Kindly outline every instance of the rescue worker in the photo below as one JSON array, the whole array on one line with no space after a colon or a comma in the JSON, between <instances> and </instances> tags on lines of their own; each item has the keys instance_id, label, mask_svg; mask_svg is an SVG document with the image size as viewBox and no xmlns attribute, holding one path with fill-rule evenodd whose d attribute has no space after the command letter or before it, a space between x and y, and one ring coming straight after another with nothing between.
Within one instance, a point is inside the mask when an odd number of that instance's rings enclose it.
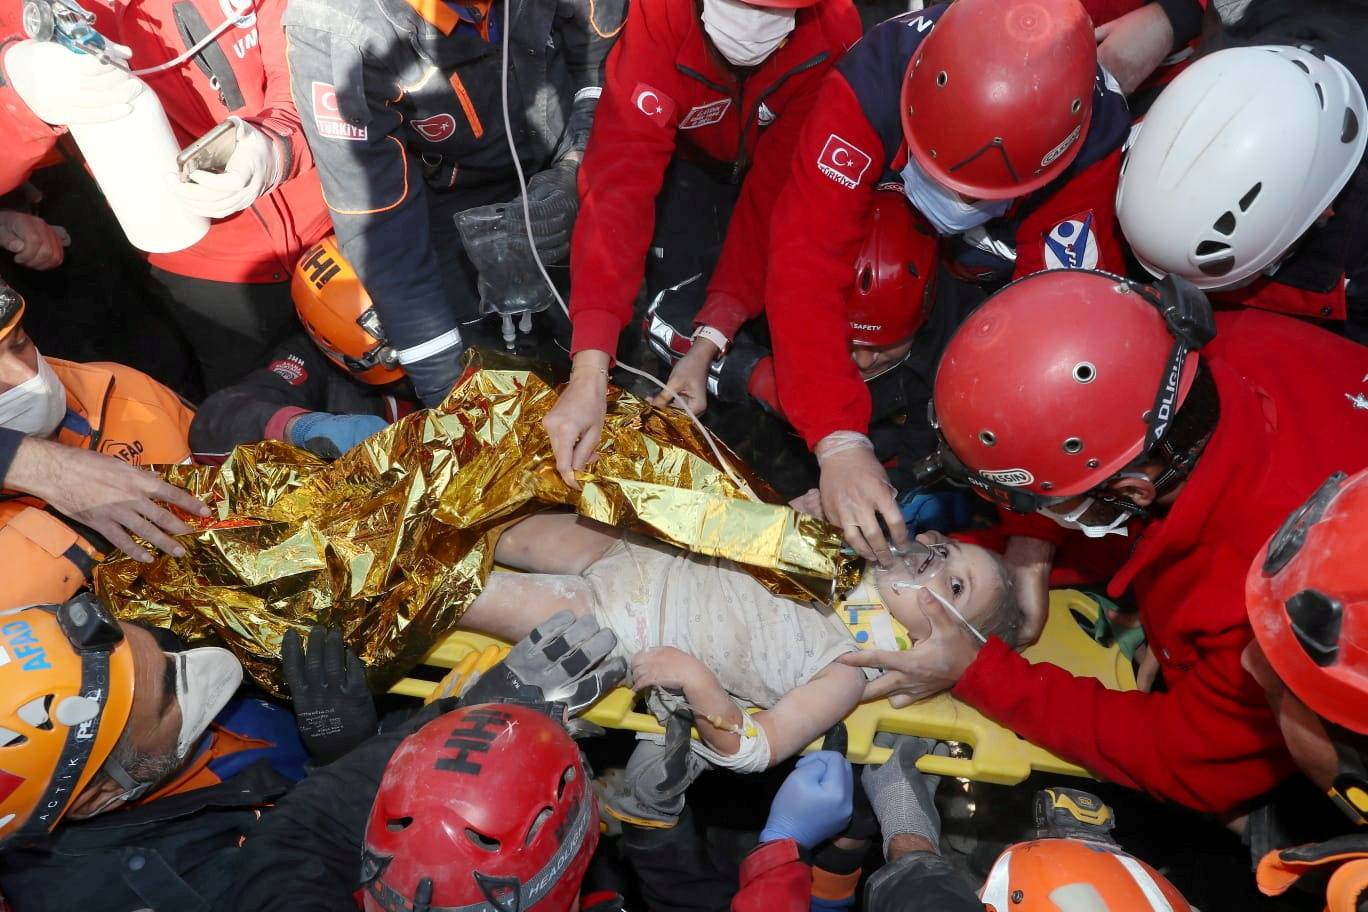
<instances>
[{"instance_id":1,"label":"rescue worker","mask_svg":"<svg viewBox=\"0 0 1368 912\"><path fill-rule=\"evenodd\" d=\"M1209 0L1081 0L1095 25L1099 62L1116 80L1127 96L1151 93L1176 76L1197 49ZM1138 99L1143 106L1144 98L1132 99L1133 106Z\"/></svg>"},{"instance_id":2,"label":"rescue worker","mask_svg":"<svg viewBox=\"0 0 1368 912\"><path fill-rule=\"evenodd\" d=\"M610 657L617 638L588 616L574 618L566 611L537 628L496 666L473 655L441 682L438 699L398 728L383 732L312 775L290 792L250 835L239 860L237 892L217 907L235 912L300 909L355 910L363 897L366 909L421 908L424 894L432 907L489 903L496 908L540 870L550 869L535 885L549 909L569 909L598 836L597 810L575 747L563 729L623 679L626 664ZM443 822L462 827L450 845L441 836ZM438 860L456 852L464 864L437 865ZM517 908L527 908L534 900L523 892ZM539 812L547 806L552 814L538 827ZM494 712L510 717L495 724Z\"/></svg>"},{"instance_id":3,"label":"rescue worker","mask_svg":"<svg viewBox=\"0 0 1368 912\"><path fill-rule=\"evenodd\" d=\"M231 856L261 812L304 774L305 754L289 711L256 699L233 699L242 678L242 668L232 653L213 647L165 651L164 634L114 620L88 592L67 603L0 611L0 641L9 659L0 669L0 892L15 908L27 910L199 909L233 888Z\"/></svg>"},{"instance_id":4,"label":"rescue worker","mask_svg":"<svg viewBox=\"0 0 1368 912\"><path fill-rule=\"evenodd\" d=\"M955 3L897 17L874 28L827 76L816 109L803 128L789 175L775 208L766 295L779 395L787 416L819 459L824 512L860 554L890 558L880 518L898 545L908 537L892 488L867 439L871 398L846 352L843 308L876 186L894 180L945 241L951 268L986 285L1046 268L1120 267L1123 253L1112 207L1122 142L1130 124L1124 99L1098 66L1091 23L1076 0L1002 3L998 0L960 0Z\"/></svg>"},{"instance_id":5,"label":"rescue worker","mask_svg":"<svg viewBox=\"0 0 1368 912\"><path fill-rule=\"evenodd\" d=\"M6 77L0 89L0 111L11 142L0 177L0 194L16 188L71 124L99 123L123 116L139 93L152 90L166 112L178 145L185 147L220 123L233 122L236 146L222 174L197 171L176 189L181 202L190 211L214 219L207 236L184 251L149 255L150 285L194 350L206 391L218 389L250 370L291 325L288 291L289 272L302 250L328 233L328 221L313 164L289 90L281 17L285 0L191 0L117 0L90 4L96 31L133 51L127 66L141 75L142 83L121 66L93 61L58 74L41 69L33 40L24 40L20 0L0 2L0 66Z\"/></svg>"},{"instance_id":6,"label":"rescue worker","mask_svg":"<svg viewBox=\"0 0 1368 912\"><path fill-rule=\"evenodd\" d=\"M514 129L512 139L526 182L532 232L546 264L564 263L578 203L574 181L600 91L600 68L624 16L622 0L562 0L555 4L484 0L451 5L437 0L298 0L285 18L296 98L320 172L340 248L370 294L401 364L425 406L439 405L461 373L462 325L472 331L481 314L475 271L454 220L462 211L503 212L492 228L505 248L502 268L537 274L524 238L528 227L504 118ZM499 100L506 79L509 109Z\"/></svg>"},{"instance_id":7,"label":"rescue worker","mask_svg":"<svg viewBox=\"0 0 1368 912\"><path fill-rule=\"evenodd\" d=\"M0 427L38 442L49 441L55 446L31 448L28 441L15 445L13 460L4 471L5 486L0 503L0 553L13 562L0 591L0 609L64 601L88 583L95 562L115 548L146 562L153 557L130 537L133 532L160 550L179 555L184 550L171 538L190 529L157 501L205 516L208 508L186 492L141 471L136 479L106 462L110 457L133 467L187 462L191 458L186 436L193 413L174 393L139 372L116 364L80 364L44 358L23 331L24 299L0 282ZM70 460L55 447L99 453L103 459ZM66 520L50 510L44 495L53 495Z\"/></svg>"},{"instance_id":8,"label":"rescue worker","mask_svg":"<svg viewBox=\"0 0 1368 912\"><path fill-rule=\"evenodd\" d=\"M266 366L257 368L237 383L206 398L190 427L189 438L197 463L219 462L236 446L273 438L304 447L326 458L335 458L415 408L414 396L366 291L330 236L306 252L295 269L291 287L297 315L304 328L278 345Z\"/></svg>"},{"instance_id":9,"label":"rescue worker","mask_svg":"<svg viewBox=\"0 0 1368 912\"><path fill-rule=\"evenodd\" d=\"M1348 314L1348 302L1368 275L1368 253L1362 222L1368 207L1368 167L1363 166L1368 120L1361 76L1345 64L1360 65L1362 38L1349 37L1327 43L1233 48L1213 53L1191 66L1165 89L1145 118L1129 153L1117 196L1118 215L1126 237L1142 265L1157 277L1173 273L1210 292L1215 303L1259 307L1305 317L1337 321L1350 318L1361 342L1368 331L1368 312Z\"/></svg>"},{"instance_id":10,"label":"rescue worker","mask_svg":"<svg viewBox=\"0 0 1368 912\"><path fill-rule=\"evenodd\" d=\"M1268 853L1258 864L1258 886L1269 895L1281 895L1300 879L1317 872L1331 872L1326 888L1327 912L1358 912L1368 900L1368 773L1368 682L1365 678L1364 627L1368 612L1364 596L1368 570L1362 559L1368 523L1368 471L1347 478L1342 471L1330 477L1301 507L1294 511L1253 560L1246 579L1247 606L1254 637L1244 651L1243 665L1263 688L1288 747L1302 772L1340 808L1358 829L1318 844L1297 846Z\"/></svg>"},{"instance_id":11,"label":"rescue worker","mask_svg":"<svg viewBox=\"0 0 1368 912\"><path fill-rule=\"evenodd\" d=\"M686 335L707 339L720 352L732 343L740 326L762 310L772 208L785 178L801 124L814 106L821 80L844 51L860 38L860 17L847 0L668 0L632 7L623 34L608 60L602 105L580 180L584 211L572 244L572 378L546 421L560 472L569 485L597 444L606 407L607 373L645 274L651 296L679 283L686 318L705 305L712 321Z\"/></svg>"},{"instance_id":12,"label":"rescue worker","mask_svg":"<svg viewBox=\"0 0 1368 912\"><path fill-rule=\"evenodd\" d=\"M865 696L900 695L899 703L952 685L954 695L1014 731L1104 778L1209 813L1225 813L1270 790L1294 770L1261 690L1239 664L1251 636L1241 578L1270 531L1333 469L1368 464L1368 411L1358 407L1368 374L1368 349L1298 320L1251 309L1212 315L1202 293L1173 276L1151 289L1103 272L1049 271L1012 283L977 310L951 340L938 370L933 400L947 473L1012 511L1044 515L1004 518L1004 527L1051 550L1074 530L1093 538L1130 534L1136 539L1106 584L1109 598L1131 593L1164 685L1164 691L1117 693L1047 663L1031 664L994 637L983 643L958 633L954 619L936 610L932 636L905 653L862 653L840 661L889 669L889 674L871 683ZM941 658L936 670L911 671L919 649ZM1036 584L1045 589L1049 560Z\"/></svg>"}]
</instances>

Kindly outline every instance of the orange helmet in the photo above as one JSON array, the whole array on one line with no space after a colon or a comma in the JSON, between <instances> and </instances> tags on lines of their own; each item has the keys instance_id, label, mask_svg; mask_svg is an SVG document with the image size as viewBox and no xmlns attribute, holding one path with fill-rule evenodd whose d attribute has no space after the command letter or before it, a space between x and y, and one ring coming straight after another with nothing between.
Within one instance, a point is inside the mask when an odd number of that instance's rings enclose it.
<instances>
[{"instance_id":1,"label":"orange helmet","mask_svg":"<svg viewBox=\"0 0 1368 912\"><path fill-rule=\"evenodd\" d=\"M134 691L134 659L118 624L90 593L82 593L63 605L36 606L0 612L0 850L15 836L38 836L52 830L112 752L130 716Z\"/></svg>"},{"instance_id":2,"label":"orange helmet","mask_svg":"<svg viewBox=\"0 0 1368 912\"><path fill-rule=\"evenodd\" d=\"M1111 844L1089 840L1049 838L1009 846L996 861L979 895L988 912L1059 912L1063 910L1082 912L1191 912L1191 907L1178 890L1153 868Z\"/></svg>"},{"instance_id":3,"label":"orange helmet","mask_svg":"<svg viewBox=\"0 0 1368 912\"><path fill-rule=\"evenodd\" d=\"M847 303L851 345L883 348L909 340L925 322L934 303L939 252L937 237L921 214L914 209L900 191L881 190L875 193L869 231L856 262L856 281Z\"/></svg>"},{"instance_id":4,"label":"orange helmet","mask_svg":"<svg viewBox=\"0 0 1368 912\"><path fill-rule=\"evenodd\" d=\"M330 360L363 382L374 385L384 385L401 379L404 375L395 351L389 344L371 300L351 266L339 250L335 236L329 236L303 254L294 271L291 292L298 316L314 342Z\"/></svg>"}]
</instances>

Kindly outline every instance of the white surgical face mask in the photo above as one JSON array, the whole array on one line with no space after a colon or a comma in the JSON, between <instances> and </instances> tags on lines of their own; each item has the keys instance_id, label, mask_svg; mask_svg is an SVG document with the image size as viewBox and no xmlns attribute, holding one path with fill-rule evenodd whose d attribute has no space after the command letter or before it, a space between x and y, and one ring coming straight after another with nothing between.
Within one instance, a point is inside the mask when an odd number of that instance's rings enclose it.
<instances>
[{"instance_id":1,"label":"white surgical face mask","mask_svg":"<svg viewBox=\"0 0 1368 912\"><path fill-rule=\"evenodd\" d=\"M243 667L232 653L220 648L208 647L169 654L176 665L176 697L181 710L181 727L177 742L177 757L184 758L241 685L243 678Z\"/></svg>"},{"instance_id":2,"label":"white surgical face mask","mask_svg":"<svg viewBox=\"0 0 1368 912\"><path fill-rule=\"evenodd\" d=\"M957 235L1004 214L1012 200L980 200L971 203L964 200L960 195L936 182L917 163L914 156L909 155L908 163L901 172L906 197L932 224L940 235Z\"/></svg>"},{"instance_id":3,"label":"white surgical face mask","mask_svg":"<svg viewBox=\"0 0 1368 912\"><path fill-rule=\"evenodd\" d=\"M48 437L58 428L67 410L67 399L65 387L40 352L37 356L37 371L32 378L0 394L0 427L21 432L29 436Z\"/></svg>"},{"instance_id":4,"label":"white surgical face mask","mask_svg":"<svg viewBox=\"0 0 1368 912\"><path fill-rule=\"evenodd\" d=\"M900 564L888 569L881 568L876 578L878 586L885 586L895 591L904 590L921 590L930 595L967 628L980 643L986 643L987 639L958 609L954 604L928 586L944 567L948 551L943 545L927 546L913 539L906 547L894 552Z\"/></svg>"},{"instance_id":5,"label":"white surgical face mask","mask_svg":"<svg viewBox=\"0 0 1368 912\"><path fill-rule=\"evenodd\" d=\"M1089 538L1099 539L1112 534L1123 536L1128 536L1127 525L1133 516L1122 510L1117 511L1118 515L1110 522L1104 525L1085 524L1080 519L1096 503L1093 497L1085 497L1078 507L1065 514L1061 514L1046 507L1041 508L1037 511L1064 528L1079 531ZM1148 476L1138 472L1122 472L1117 476L1144 479L1148 480Z\"/></svg>"},{"instance_id":6,"label":"white surgical face mask","mask_svg":"<svg viewBox=\"0 0 1368 912\"><path fill-rule=\"evenodd\" d=\"M754 66L764 61L794 29L796 10L760 7L736 0L703 0L702 20L707 34L723 57L736 66Z\"/></svg>"}]
</instances>

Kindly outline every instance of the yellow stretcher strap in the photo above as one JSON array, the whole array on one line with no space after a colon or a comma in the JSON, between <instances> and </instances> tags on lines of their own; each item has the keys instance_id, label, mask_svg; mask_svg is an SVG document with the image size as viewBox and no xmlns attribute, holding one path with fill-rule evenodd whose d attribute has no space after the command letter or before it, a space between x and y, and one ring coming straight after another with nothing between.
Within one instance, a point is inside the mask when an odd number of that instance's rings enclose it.
<instances>
[{"instance_id":1,"label":"yellow stretcher strap","mask_svg":"<svg viewBox=\"0 0 1368 912\"><path fill-rule=\"evenodd\" d=\"M972 757L924 756L918 767L928 773L1009 785L1019 783L1035 771L1087 777L1087 772L1018 737L970 707L945 694L896 710L885 700L860 705L845 721L849 737L848 758L855 763L882 763L889 755L888 749L874 746L874 735L880 731L962 742L972 748ZM1031 662L1051 662L1079 676L1094 677L1113 690L1134 690L1136 685L1132 667L1116 647L1102 647L1080 626L1077 617L1094 623L1100 610L1095 602L1076 590L1057 590L1051 593L1050 613L1040 640L1022 653ZM634 710L635 694L619 687L587 712L586 719L606 728L663 734L663 729L652 716ZM424 660L424 664L442 669L462 669L467 675L473 666L468 657L475 653L488 662L489 648L505 645L476 633L456 632L439 643ZM426 700L440 685L409 677L398 682L391 692ZM808 750L820 748L816 742Z\"/></svg>"}]
</instances>

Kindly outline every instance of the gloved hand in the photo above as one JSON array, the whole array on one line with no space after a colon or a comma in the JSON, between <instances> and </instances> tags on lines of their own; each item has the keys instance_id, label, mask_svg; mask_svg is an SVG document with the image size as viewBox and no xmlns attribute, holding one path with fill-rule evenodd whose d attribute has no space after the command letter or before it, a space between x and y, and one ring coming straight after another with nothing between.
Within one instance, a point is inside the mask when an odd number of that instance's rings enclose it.
<instances>
[{"instance_id":1,"label":"gloved hand","mask_svg":"<svg viewBox=\"0 0 1368 912\"><path fill-rule=\"evenodd\" d=\"M619 657L609 658L618 641L611 630L601 628L592 616L575 617L569 610L558 613L540 625L513 647L508 657L480 676L464 693L461 701L466 705L485 703L554 703L563 705L566 721L578 717L626 677L626 663Z\"/></svg>"},{"instance_id":2,"label":"gloved hand","mask_svg":"<svg viewBox=\"0 0 1368 912\"><path fill-rule=\"evenodd\" d=\"M0 247L13 254L15 264L37 270L49 270L61 265L64 259L64 248L71 244L70 236L63 227L51 225L39 217L14 210L0 210Z\"/></svg>"},{"instance_id":3,"label":"gloved hand","mask_svg":"<svg viewBox=\"0 0 1368 912\"><path fill-rule=\"evenodd\" d=\"M287 435L290 443L308 450L326 459L335 459L389 425L383 418L371 415L336 415L324 412L310 412L293 418L287 425Z\"/></svg>"},{"instance_id":4,"label":"gloved hand","mask_svg":"<svg viewBox=\"0 0 1368 912\"><path fill-rule=\"evenodd\" d=\"M302 741L317 764L324 765L337 759L375 734L378 724L374 701L366 683L365 666L343 642L341 633L338 629L313 626L309 633L307 657L298 632L292 628L285 634L282 651L283 671L294 708Z\"/></svg>"},{"instance_id":5,"label":"gloved hand","mask_svg":"<svg viewBox=\"0 0 1368 912\"><path fill-rule=\"evenodd\" d=\"M767 822L760 835L760 842L791 838L808 850L843 831L851 819L853 800L853 771L848 761L836 751L820 751L801 758L782 785L773 801Z\"/></svg>"},{"instance_id":6,"label":"gloved hand","mask_svg":"<svg viewBox=\"0 0 1368 912\"><path fill-rule=\"evenodd\" d=\"M546 265L568 262L571 238L579 203L576 183L578 162L571 159L562 159L550 167L532 176L528 182L527 198L532 230L538 252ZM525 233L525 221L521 201L515 200L508 204L509 230L521 234Z\"/></svg>"},{"instance_id":7,"label":"gloved hand","mask_svg":"<svg viewBox=\"0 0 1368 912\"><path fill-rule=\"evenodd\" d=\"M838 431L824 437L813 450L820 467L820 488L823 507L828 521L841 528L844 540L862 556L883 566L891 566L894 559L889 546L905 547L910 538L886 471L874 454L873 445L865 435L847 431ZM886 525L892 540L888 540L879 525L880 517Z\"/></svg>"},{"instance_id":8,"label":"gloved hand","mask_svg":"<svg viewBox=\"0 0 1368 912\"><path fill-rule=\"evenodd\" d=\"M122 67L101 62L89 54L73 52L54 42L23 40L7 50L3 58L4 73L20 98L38 118L52 125L78 125L114 121L131 114L133 101L148 87Z\"/></svg>"},{"instance_id":9,"label":"gloved hand","mask_svg":"<svg viewBox=\"0 0 1368 912\"><path fill-rule=\"evenodd\" d=\"M663 829L675 826L684 808L686 790L707 766L707 762L691 751L690 720L681 714L669 717L663 743L652 740L638 740L623 776L601 778L598 785L604 809L612 817L622 822L648 828Z\"/></svg>"},{"instance_id":10,"label":"gloved hand","mask_svg":"<svg viewBox=\"0 0 1368 912\"><path fill-rule=\"evenodd\" d=\"M201 170L191 172L189 181L175 181L173 186L178 199L187 211L211 219L224 218L247 208L259 197L272 191L283 177L284 157L280 141L267 132L240 118L230 117L236 124L236 146L222 174Z\"/></svg>"},{"instance_id":11,"label":"gloved hand","mask_svg":"<svg viewBox=\"0 0 1368 912\"><path fill-rule=\"evenodd\" d=\"M899 501L903 517L912 535L927 531L947 533L960 530L969 524L974 496L967 491L956 490L925 493L910 493L903 496Z\"/></svg>"},{"instance_id":12,"label":"gloved hand","mask_svg":"<svg viewBox=\"0 0 1368 912\"><path fill-rule=\"evenodd\" d=\"M939 843L940 819L933 800L940 777L923 775L916 767L917 759L935 749L936 743L933 739L900 736L889 760L877 768L866 767L862 776L863 786L878 819L884 839L883 847L886 857L889 843L897 835L920 835L934 845Z\"/></svg>"}]
</instances>

